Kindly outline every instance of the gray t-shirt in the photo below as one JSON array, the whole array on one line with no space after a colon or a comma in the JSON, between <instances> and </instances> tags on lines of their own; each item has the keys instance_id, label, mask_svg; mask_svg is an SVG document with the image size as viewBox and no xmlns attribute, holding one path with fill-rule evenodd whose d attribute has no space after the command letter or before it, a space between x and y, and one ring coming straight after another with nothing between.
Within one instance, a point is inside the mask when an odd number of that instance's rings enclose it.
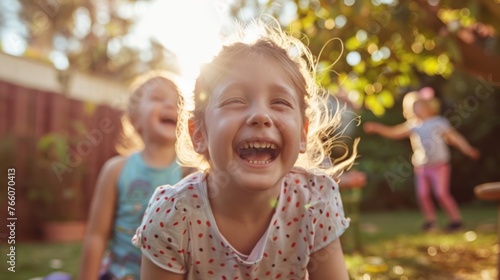
<instances>
[{"instance_id":1,"label":"gray t-shirt","mask_svg":"<svg viewBox=\"0 0 500 280\"><path fill-rule=\"evenodd\" d=\"M412 162L414 166L429 166L448 162L450 158L450 154L449 149L445 141L444 133L452 127L446 118L440 116L436 116L419 123L408 123L411 127L412 134L411 134L410 138L413 151Z\"/></svg>"}]
</instances>

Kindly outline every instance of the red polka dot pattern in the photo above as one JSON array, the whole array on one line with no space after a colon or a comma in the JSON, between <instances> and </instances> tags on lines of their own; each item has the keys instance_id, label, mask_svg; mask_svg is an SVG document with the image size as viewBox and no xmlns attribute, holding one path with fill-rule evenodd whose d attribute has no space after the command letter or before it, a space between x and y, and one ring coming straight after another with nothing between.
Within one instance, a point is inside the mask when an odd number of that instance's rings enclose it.
<instances>
[{"instance_id":1,"label":"red polka dot pattern","mask_svg":"<svg viewBox=\"0 0 500 280\"><path fill-rule=\"evenodd\" d=\"M218 230L208 202L204 174L196 173L189 176L172 188L159 187L151 199L143 219L143 223L138 229L133 241L136 246L141 247L144 255L151 259L162 268L176 273L187 274L187 279L198 279L209 276L210 279L305 279L307 273L306 268L309 261L309 256L336 239L345 231L349 224L349 220L345 219L337 184L328 176L307 173L301 169L293 169L285 178L275 213L268 228L267 235L260 247L256 247L252 253L253 259L244 259L225 239Z\"/></svg>"}]
</instances>

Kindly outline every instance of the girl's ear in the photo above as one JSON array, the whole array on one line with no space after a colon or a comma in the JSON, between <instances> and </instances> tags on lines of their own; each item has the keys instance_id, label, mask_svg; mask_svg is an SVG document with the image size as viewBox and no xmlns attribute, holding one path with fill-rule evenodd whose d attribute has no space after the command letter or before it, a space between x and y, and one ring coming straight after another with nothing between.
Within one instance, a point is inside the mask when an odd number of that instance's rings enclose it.
<instances>
[{"instance_id":1,"label":"girl's ear","mask_svg":"<svg viewBox=\"0 0 500 280\"><path fill-rule=\"evenodd\" d=\"M207 146L202 125L196 125L194 120L190 119L188 121L188 126L189 132L194 149L197 153L204 155L207 153Z\"/></svg>"},{"instance_id":2,"label":"girl's ear","mask_svg":"<svg viewBox=\"0 0 500 280\"><path fill-rule=\"evenodd\" d=\"M300 153L305 153L307 148L307 138L308 130L309 120L307 117L304 122L302 130L300 136L300 143L299 147L300 149Z\"/></svg>"}]
</instances>

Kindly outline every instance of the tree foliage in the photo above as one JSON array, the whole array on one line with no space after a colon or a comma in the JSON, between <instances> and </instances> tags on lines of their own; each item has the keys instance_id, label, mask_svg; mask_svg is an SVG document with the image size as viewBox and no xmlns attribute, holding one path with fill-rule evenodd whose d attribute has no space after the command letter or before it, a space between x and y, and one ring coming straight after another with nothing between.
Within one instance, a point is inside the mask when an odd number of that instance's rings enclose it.
<instances>
[{"instance_id":1,"label":"tree foliage","mask_svg":"<svg viewBox=\"0 0 500 280\"><path fill-rule=\"evenodd\" d=\"M138 42L131 34L131 30L139 15L136 11L141 9L140 5L145 5L149 1L133 0L108 0L102 1L80 0L17 0L21 7L18 11L18 17L23 27L19 32L27 42L27 48L21 55L53 63L57 68L65 70L66 67L92 73L119 81L128 81L138 74L152 69L165 68L174 71L178 71L174 54L166 49L159 43L153 40ZM0 28L7 28L8 21L4 20L0 22ZM0 13L0 18L5 18L5 14ZM17 1L9 0L13 4Z\"/></svg>"},{"instance_id":2,"label":"tree foliage","mask_svg":"<svg viewBox=\"0 0 500 280\"><path fill-rule=\"evenodd\" d=\"M233 15L246 20L247 8L241 7L252 7L254 14L270 14L283 19L291 12L297 14L292 21L282 23L294 35L308 44L313 53L317 55L318 73L321 83L335 93L344 91L352 102L365 106L377 115L381 115L394 104L394 96L405 90L418 87L426 83L426 77L440 77L448 80L458 68L490 82L500 82L500 74L497 68L500 63L500 44L499 40L500 22L500 5L494 1L484 0L480 1L424 0L405 1L391 0L328 0L260 1L242 0L233 6Z\"/></svg>"}]
</instances>

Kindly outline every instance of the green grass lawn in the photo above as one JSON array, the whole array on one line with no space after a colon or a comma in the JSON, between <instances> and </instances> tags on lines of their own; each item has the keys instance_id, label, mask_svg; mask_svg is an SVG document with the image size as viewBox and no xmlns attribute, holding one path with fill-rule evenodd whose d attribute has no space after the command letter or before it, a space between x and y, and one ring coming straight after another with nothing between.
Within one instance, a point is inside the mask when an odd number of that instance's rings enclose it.
<instances>
[{"instance_id":1,"label":"green grass lawn","mask_svg":"<svg viewBox=\"0 0 500 280\"><path fill-rule=\"evenodd\" d=\"M361 250L355 251L355 226L351 227L342 239L350 274L353 279L401 279L472 279L496 279L496 266L498 249L497 226L498 208L492 204L461 207L465 225L464 230L450 234L440 231L429 233L423 233L420 228L423 222L422 217L418 211L397 211L390 213L363 213L359 221ZM448 222L442 212L439 216L440 227L444 228Z\"/></svg>"},{"instance_id":2,"label":"green grass lawn","mask_svg":"<svg viewBox=\"0 0 500 280\"><path fill-rule=\"evenodd\" d=\"M19 280L27 280L38 277L42 277L56 271L64 271L75 275L78 270L81 247L81 243L21 243L16 245L16 273L8 272L6 262L2 261L1 265L2 269L0 279ZM1 254L5 259L7 255L6 246L2 246Z\"/></svg>"},{"instance_id":3,"label":"green grass lawn","mask_svg":"<svg viewBox=\"0 0 500 280\"><path fill-rule=\"evenodd\" d=\"M494 204L486 204L466 207L462 206L461 210L466 224L465 230L451 234L439 232L425 234L420 231L422 216L416 211L399 211L379 213L362 213L359 223L362 252L356 252L354 238L355 226L351 227L345 234L342 239L349 271L352 279L370 280L375 279L396 279L400 280L411 279L493 279L496 274L497 246L496 226L498 210ZM8 272L6 262L2 261L0 266L2 270L0 274L0 279L21 280L35 279L56 271L64 271L76 276L81 250L81 244L77 243L61 244L21 243L16 246L16 273ZM4 243L0 250L1 255L6 259L7 247ZM443 227L447 221L442 214L439 219Z\"/></svg>"}]
</instances>

